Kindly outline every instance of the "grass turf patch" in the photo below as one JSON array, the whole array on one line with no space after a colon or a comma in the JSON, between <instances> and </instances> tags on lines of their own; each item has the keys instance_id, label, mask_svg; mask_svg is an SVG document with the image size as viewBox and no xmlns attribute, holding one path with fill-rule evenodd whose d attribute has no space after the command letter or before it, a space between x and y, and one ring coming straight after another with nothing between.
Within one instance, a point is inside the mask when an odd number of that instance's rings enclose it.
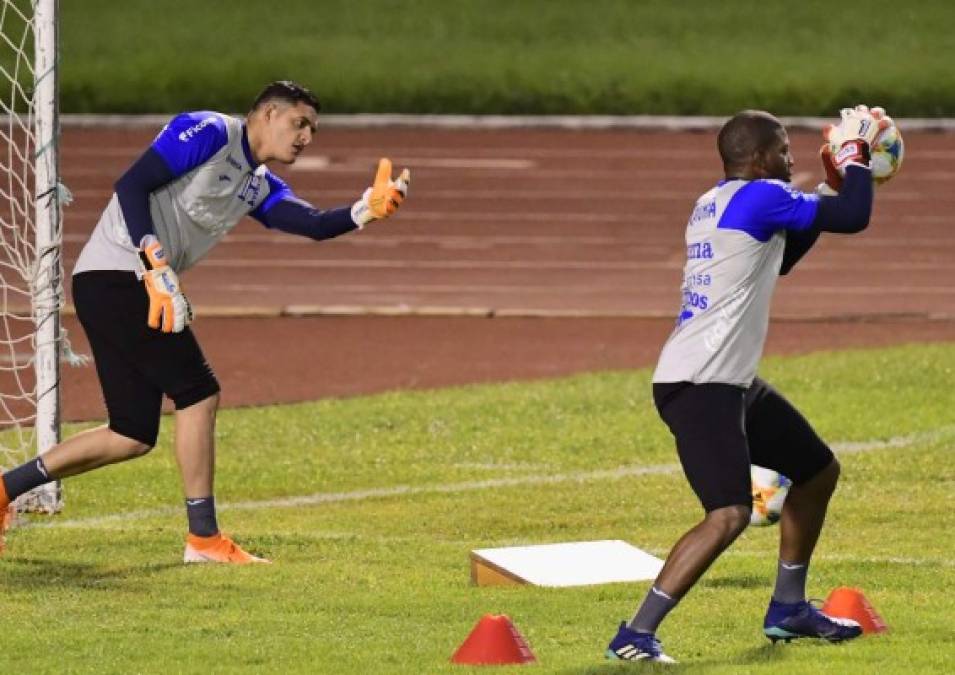
<instances>
[{"instance_id":1,"label":"grass turf patch","mask_svg":"<svg viewBox=\"0 0 955 675\"><path fill-rule=\"evenodd\" d=\"M629 617L648 586L644 583L572 589L470 587L467 551L480 547L608 538L624 538L661 556L701 512L677 467L669 435L651 407L648 371L592 374L552 381L458 388L222 412L219 424L219 490L222 525L250 548L275 559L268 568L186 567L180 563L184 518L170 446L171 420L165 420L159 447L148 457L67 481L67 511L50 526L15 530L0 565L0 664L32 672L280 671L291 672L461 672L446 661L483 612L508 613L527 637L545 672L622 672L602 662L602 653L619 620ZM945 618L955 614L955 567L950 546L953 430L951 414L955 345L933 345L767 359L762 375L781 388L831 442L894 441L882 447L843 456L843 475L810 577L810 594L822 596L836 585L860 585L891 626L891 633L839 646L804 644L770 647L759 631L775 568L776 528L748 530L666 622L660 634L670 652L691 671L722 672L945 672L955 664L955 651ZM240 504L317 493L339 496L318 504L291 506ZM593 473L634 466L671 466L661 474L613 478ZM359 491L403 487L410 491L354 498ZM479 487L488 480L514 479L521 484ZM126 519L95 520L124 512Z\"/></svg>"},{"instance_id":2,"label":"grass turf patch","mask_svg":"<svg viewBox=\"0 0 955 675\"><path fill-rule=\"evenodd\" d=\"M862 100L883 105L895 116L953 115L955 98L949 55L955 52L955 6L945 0L932 0L904 6L887 0L869 1L863 22L856 6L822 2L631 2L624 0L536 0L525 2L420 0L414 3L289 0L266 12L257 3L217 0L185 6L144 0L61 2L62 109L67 112L171 112L187 109L245 110L266 81L292 77L314 88L330 112L642 114L730 114L742 108L765 108L780 114L832 115L841 107Z\"/></svg>"}]
</instances>

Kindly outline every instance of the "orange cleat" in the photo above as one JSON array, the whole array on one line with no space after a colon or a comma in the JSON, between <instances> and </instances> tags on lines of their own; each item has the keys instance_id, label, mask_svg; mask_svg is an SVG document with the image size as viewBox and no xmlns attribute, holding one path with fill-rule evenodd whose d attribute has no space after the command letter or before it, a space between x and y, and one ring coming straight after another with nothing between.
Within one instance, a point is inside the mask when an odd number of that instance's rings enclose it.
<instances>
[{"instance_id":1,"label":"orange cleat","mask_svg":"<svg viewBox=\"0 0 955 675\"><path fill-rule=\"evenodd\" d=\"M263 563L270 564L270 560L249 554L228 537L221 533L208 537L200 537L190 533L187 538L183 560L187 563L220 563L243 564Z\"/></svg>"},{"instance_id":2,"label":"orange cleat","mask_svg":"<svg viewBox=\"0 0 955 675\"><path fill-rule=\"evenodd\" d=\"M16 509L15 505L8 497L2 475L0 475L0 556L5 549L6 542L5 537L6 532L11 528L15 521L16 515Z\"/></svg>"},{"instance_id":3,"label":"orange cleat","mask_svg":"<svg viewBox=\"0 0 955 675\"><path fill-rule=\"evenodd\" d=\"M6 542L5 535L7 531L14 523L16 516L16 508L14 503L8 503L4 509L0 513L0 554L2 554L5 549Z\"/></svg>"}]
</instances>

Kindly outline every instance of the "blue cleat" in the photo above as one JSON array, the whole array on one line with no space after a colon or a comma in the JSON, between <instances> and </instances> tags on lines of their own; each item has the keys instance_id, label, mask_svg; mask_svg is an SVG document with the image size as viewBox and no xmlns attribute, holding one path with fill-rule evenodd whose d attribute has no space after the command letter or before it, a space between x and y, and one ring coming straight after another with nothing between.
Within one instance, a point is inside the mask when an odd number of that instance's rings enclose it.
<instances>
[{"instance_id":1,"label":"blue cleat","mask_svg":"<svg viewBox=\"0 0 955 675\"><path fill-rule=\"evenodd\" d=\"M669 664L676 664L675 660L663 653L661 644L652 633L642 633L631 630L625 623L621 622L618 633L610 643L605 653L608 659L631 661L645 661Z\"/></svg>"},{"instance_id":2,"label":"blue cleat","mask_svg":"<svg viewBox=\"0 0 955 675\"><path fill-rule=\"evenodd\" d=\"M856 638L863 632L858 622L848 619L827 616L807 601L788 604L771 600L764 621L764 633L774 643L779 640L785 640L788 644L792 639L805 638L821 638L833 643Z\"/></svg>"}]
</instances>

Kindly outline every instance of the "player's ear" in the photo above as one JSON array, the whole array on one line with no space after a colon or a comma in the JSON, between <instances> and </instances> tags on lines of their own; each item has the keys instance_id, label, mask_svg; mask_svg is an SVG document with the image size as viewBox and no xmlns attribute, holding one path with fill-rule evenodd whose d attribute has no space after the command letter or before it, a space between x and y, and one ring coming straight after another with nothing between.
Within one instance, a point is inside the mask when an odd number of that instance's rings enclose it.
<instances>
[{"instance_id":1,"label":"player's ear","mask_svg":"<svg viewBox=\"0 0 955 675\"><path fill-rule=\"evenodd\" d=\"M752 173L756 176L761 177L765 177L770 174L768 170L769 164L769 149L760 149L755 151L754 151L751 162Z\"/></svg>"}]
</instances>

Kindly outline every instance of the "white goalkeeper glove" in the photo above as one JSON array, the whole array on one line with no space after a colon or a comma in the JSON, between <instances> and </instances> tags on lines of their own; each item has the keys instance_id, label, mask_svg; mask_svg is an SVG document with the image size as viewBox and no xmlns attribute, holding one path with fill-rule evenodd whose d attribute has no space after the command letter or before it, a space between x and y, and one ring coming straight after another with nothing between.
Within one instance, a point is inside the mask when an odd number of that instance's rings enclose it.
<instances>
[{"instance_id":1,"label":"white goalkeeper glove","mask_svg":"<svg viewBox=\"0 0 955 675\"><path fill-rule=\"evenodd\" d=\"M168 264L162 245L154 235L146 235L141 241L139 254L143 275L143 279L149 300L147 323L149 327L160 330L165 333L180 332L194 319L190 303L182 292L176 274Z\"/></svg>"},{"instance_id":2,"label":"white goalkeeper glove","mask_svg":"<svg viewBox=\"0 0 955 675\"><path fill-rule=\"evenodd\" d=\"M391 179L392 163L388 158L382 158L379 162L373 186L366 189L360 199L353 204L351 211L351 218L359 228L372 221L389 217L398 209L407 195L410 183L410 171L406 167L395 181Z\"/></svg>"},{"instance_id":3,"label":"white goalkeeper glove","mask_svg":"<svg viewBox=\"0 0 955 675\"><path fill-rule=\"evenodd\" d=\"M830 147L832 164L840 176L844 176L846 167L853 164L869 168L871 148L882 132L894 125L893 120L885 114L884 109L877 107L870 109L865 105L858 105L854 108L845 108L841 110L841 121L836 125L827 125L824 129L823 134Z\"/></svg>"}]
</instances>

